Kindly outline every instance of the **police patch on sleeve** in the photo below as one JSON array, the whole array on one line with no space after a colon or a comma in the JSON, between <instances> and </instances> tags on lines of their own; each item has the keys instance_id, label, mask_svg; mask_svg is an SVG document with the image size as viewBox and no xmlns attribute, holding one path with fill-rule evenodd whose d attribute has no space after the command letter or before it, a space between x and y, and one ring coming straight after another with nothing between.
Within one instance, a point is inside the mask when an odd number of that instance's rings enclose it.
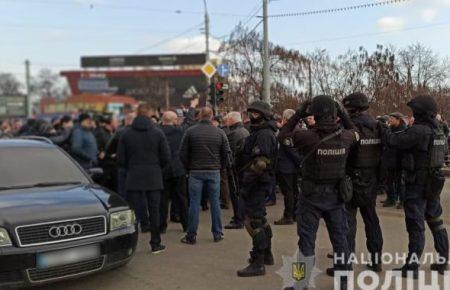
<instances>
[{"instance_id":1,"label":"police patch on sleeve","mask_svg":"<svg viewBox=\"0 0 450 290\"><path fill-rule=\"evenodd\" d=\"M288 147L293 147L294 143L293 144L293 139L289 137L287 139L286 137L283 141L283 144Z\"/></svg>"}]
</instances>

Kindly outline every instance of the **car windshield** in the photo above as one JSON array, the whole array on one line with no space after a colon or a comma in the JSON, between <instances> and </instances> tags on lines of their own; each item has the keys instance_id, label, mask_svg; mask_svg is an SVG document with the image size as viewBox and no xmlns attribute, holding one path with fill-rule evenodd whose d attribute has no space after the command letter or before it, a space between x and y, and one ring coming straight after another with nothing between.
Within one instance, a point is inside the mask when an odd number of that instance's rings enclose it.
<instances>
[{"instance_id":1,"label":"car windshield","mask_svg":"<svg viewBox=\"0 0 450 290\"><path fill-rule=\"evenodd\" d=\"M57 148L51 148L10 147L0 149L0 189L17 188L22 188L38 186L53 186L71 184L86 184L90 181L77 166L74 162L69 159L66 155Z\"/></svg>"}]
</instances>

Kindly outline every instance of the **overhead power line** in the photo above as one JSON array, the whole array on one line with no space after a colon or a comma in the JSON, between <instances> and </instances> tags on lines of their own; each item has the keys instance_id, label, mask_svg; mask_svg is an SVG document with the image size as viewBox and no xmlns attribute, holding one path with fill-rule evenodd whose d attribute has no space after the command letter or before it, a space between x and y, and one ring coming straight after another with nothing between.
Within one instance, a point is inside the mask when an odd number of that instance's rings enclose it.
<instances>
[{"instance_id":1,"label":"overhead power line","mask_svg":"<svg viewBox=\"0 0 450 290\"><path fill-rule=\"evenodd\" d=\"M369 36L375 36L389 34L399 32L403 32L412 31L436 27L450 26L450 21L446 21L448 22L443 22L426 25L406 28L402 29L398 29L381 32L365 33L361 34L357 34L345 36L330 38L326 38L308 41L299 42L293 43L289 43L283 45L292 46L310 44L325 42L344 40L348 39L364 37Z\"/></svg>"},{"instance_id":2,"label":"overhead power line","mask_svg":"<svg viewBox=\"0 0 450 290\"><path fill-rule=\"evenodd\" d=\"M78 3L74 1L50 0L27 0L28 3L48 5L57 5L84 6L88 8L93 9L99 8L102 9L127 10L142 11L156 13L179 14L196 14L201 15L205 13L201 11L184 10L178 9L172 9L154 8L143 6L121 5L110 4L106 3ZM245 15L231 13L225 12L213 12L209 14L218 16L231 17L244 17ZM2 1L13 2L17 2L17 0L0 0Z\"/></svg>"},{"instance_id":3,"label":"overhead power line","mask_svg":"<svg viewBox=\"0 0 450 290\"><path fill-rule=\"evenodd\" d=\"M305 11L293 13L287 13L270 15L267 17L272 18L292 17L297 16L307 16L321 14L327 14L339 12L343 12L362 9L372 8L389 5L396 4L404 2L408 2L411 0L388 0L386 1L376 2L357 5L343 7L326 9ZM262 16L257 16L260 17Z\"/></svg>"},{"instance_id":4,"label":"overhead power line","mask_svg":"<svg viewBox=\"0 0 450 290\"><path fill-rule=\"evenodd\" d=\"M203 27L203 23L200 23L176 35L162 40L155 43L151 45L135 51L135 53L141 53L150 49L158 47L171 41L175 39L185 35L193 31L202 27Z\"/></svg>"}]
</instances>

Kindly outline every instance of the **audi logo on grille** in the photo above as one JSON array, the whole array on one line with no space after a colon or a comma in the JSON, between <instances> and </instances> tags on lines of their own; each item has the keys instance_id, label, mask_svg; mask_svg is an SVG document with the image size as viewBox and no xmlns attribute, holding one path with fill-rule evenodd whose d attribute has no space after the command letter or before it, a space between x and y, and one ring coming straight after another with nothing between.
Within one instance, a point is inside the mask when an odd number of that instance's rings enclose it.
<instances>
[{"instance_id":1,"label":"audi logo on grille","mask_svg":"<svg viewBox=\"0 0 450 290\"><path fill-rule=\"evenodd\" d=\"M49 236L55 239L58 238L70 237L80 235L82 231L82 227L79 223L74 223L72 224L56 226L52 226L49 230Z\"/></svg>"}]
</instances>

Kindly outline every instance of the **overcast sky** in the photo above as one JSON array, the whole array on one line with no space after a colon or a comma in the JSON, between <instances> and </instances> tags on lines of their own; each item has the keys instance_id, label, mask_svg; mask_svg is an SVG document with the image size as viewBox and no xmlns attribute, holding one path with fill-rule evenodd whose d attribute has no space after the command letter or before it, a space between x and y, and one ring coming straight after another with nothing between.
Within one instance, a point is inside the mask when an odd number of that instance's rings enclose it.
<instances>
[{"instance_id":1,"label":"overcast sky","mask_svg":"<svg viewBox=\"0 0 450 290\"><path fill-rule=\"evenodd\" d=\"M23 80L23 63L26 58L30 59L33 73L43 67L48 67L56 71L78 68L80 55L127 54L200 52L204 50L204 39L200 30L203 19L203 0L0 0L0 71L11 72ZM325 48L333 54L343 53L349 48L357 48L362 45L372 51L377 44L392 44L398 47L406 46L414 42L420 42L441 54L450 57L450 0L413 0L403 3L350 11L307 16L270 18L270 41L305 52L318 48ZM248 27L253 28L261 20L257 17L249 18L250 13L261 15L260 7L263 0L207 0L211 19L212 49L217 49L220 37L228 34L239 21L245 21ZM321 9L335 8L374 2L378 0L272 0L268 9L270 15ZM262 24L256 28L262 30Z\"/></svg>"}]
</instances>

